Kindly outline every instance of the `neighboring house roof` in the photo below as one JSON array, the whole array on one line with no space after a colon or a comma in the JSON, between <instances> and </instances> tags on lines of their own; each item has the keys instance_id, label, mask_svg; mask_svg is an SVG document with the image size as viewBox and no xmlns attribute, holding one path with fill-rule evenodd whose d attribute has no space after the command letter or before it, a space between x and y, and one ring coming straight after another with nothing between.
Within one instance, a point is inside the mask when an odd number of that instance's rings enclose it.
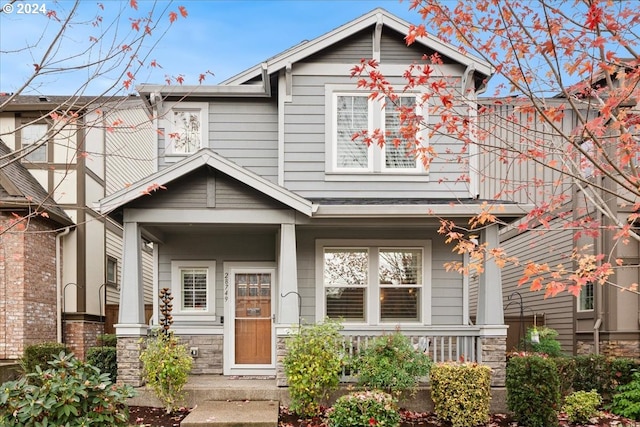
<instances>
[{"instance_id":1,"label":"neighboring house roof","mask_svg":"<svg viewBox=\"0 0 640 427\"><path fill-rule=\"evenodd\" d=\"M45 212L50 219L63 226L67 226L74 225L74 223L61 207L57 204L27 169L13 155L11 149L0 140L0 209L5 210L17 209L15 210L29 209L30 211Z\"/></svg>"},{"instance_id":2,"label":"neighboring house roof","mask_svg":"<svg viewBox=\"0 0 640 427\"><path fill-rule=\"evenodd\" d=\"M125 101L129 99L140 99L135 95L127 96L63 96L41 95L16 95L4 93L0 93L0 112L7 111L13 112L26 111L41 111L64 110L68 109L72 110L76 110L84 108L90 105L102 105L110 103L117 103Z\"/></svg>"},{"instance_id":3,"label":"neighboring house roof","mask_svg":"<svg viewBox=\"0 0 640 427\"><path fill-rule=\"evenodd\" d=\"M121 190L101 200L98 209L101 213L108 213L148 193L150 189L165 185L205 165L209 166L290 207L311 217L313 204L309 201L220 156L212 150L205 148L186 158L139 181L127 188Z\"/></svg>"},{"instance_id":4,"label":"neighboring house roof","mask_svg":"<svg viewBox=\"0 0 640 427\"><path fill-rule=\"evenodd\" d=\"M265 76L275 73L285 68L290 64L303 60L371 26L380 24L403 34L408 34L411 24L381 8L377 8L360 17L310 41L303 42L289 49L224 81L219 85L183 85L179 86L151 85L144 84L137 87L138 92L143 96L158 92L179 96L269 96L269 84L265 80ZM490 76L494 71L490 64L482 59L467 53L463 53L453 45L446 43L431 35L415 39L416 43L429 48L465 66L470 67L485 78ZM259 84L252 80L261 78Z\"/></svg>"}]
</instances>

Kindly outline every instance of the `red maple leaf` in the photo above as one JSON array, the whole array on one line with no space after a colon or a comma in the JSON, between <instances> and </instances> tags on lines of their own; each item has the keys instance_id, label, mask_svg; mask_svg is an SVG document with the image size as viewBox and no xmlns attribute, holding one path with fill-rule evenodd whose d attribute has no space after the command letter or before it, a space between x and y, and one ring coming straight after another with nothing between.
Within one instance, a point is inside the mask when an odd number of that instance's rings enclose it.
<instances>
[{"instance_id":1,"label":"red maple leaf","mask_svg":"<svg viewBox=\"0 0 640 427\"><path fill-rule=\"evenodd\" d=\"M178 8L182 17L185 18L188 16L188 13L185 7L183 6L179 6Z\"/></svg>"},{"instance_id":2,"label":"red maple leaf","mask_svg":"<svg viewBox=\"0 0 640 427\"><path fill-rule=\"evenodd\" d=\"M135 10L139 9L138 8L138 4L137 0L130 0L129 4L131 5L129 6Z\"/></svg>"},{"instance_id":3,"label":"red maple leaf","mask_svg":"<svg viewBox=\"0 0 640 427\"><path fill-rule=\"evenodd\" d=\"M169 19L170 23L172 23L176 21L178 16L177 17L177 13L173 11L172 10L169 14Z\"/></svg>"}]
</instances>

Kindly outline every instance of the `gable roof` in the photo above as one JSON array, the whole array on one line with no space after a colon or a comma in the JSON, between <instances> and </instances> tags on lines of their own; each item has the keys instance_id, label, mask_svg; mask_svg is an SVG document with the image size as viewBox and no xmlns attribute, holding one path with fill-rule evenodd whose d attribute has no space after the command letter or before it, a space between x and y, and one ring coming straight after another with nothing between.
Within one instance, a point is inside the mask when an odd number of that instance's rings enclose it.
<instances>
[{"instance_id":1,"label":"gable roof","mask_svg":"<svg viewBox=\"0 0 640 427\"><path fill-rule=\"evenodd\" d=\"M311 202L220 156L209 148L204 148L192 155L143 179L132 185L100 200L98 210L102 213L108 213L125 205L148 193L149 189L159 186L163 186L203 166L207 165L231 177L301 213L311 217L313 206Z\"/></svg>"},{"instance_id":2,"label":"gable roof","mask_svg":"<svg viewBox=\"0 0 640 427\"><path fill-rule=\"evenodd\" d=\"M410 23L381 8L377 8L364 15L310 41L306 41L292 47L222 82L218 85L186 85L174 86L147 84L139 85L136 89L143 97L155 92L176 96L203 96L207 97L222 96L259 97L270 96L270 85L267 77L287 67L287 65L307 58L369 27L379 24L406 35L411 27ZM490 64L480 58L468 53L462 53L458 48L431 35L415 39L415 43L433 50L471 69L485 77L489 77L494 71Z\"/></svg>"},{"instance_id":3,"label":"gable roof","mask_svg":"<svg viewBox=\"0 0 640 427\"><path fill-rule=\"evenodd\" d=\"M377 8L362 16L310 41L303 42L277 55L222 82L221 85L237 85L245 83L261 75L263 67L266 67L268 74L272 74L284 68L290 63L297 62L318 52L373 25L381 24L402 34L408 34L411 24L381 8ZM415 43L428 47L466 66L474 66L476 71L486 76L492 75L493 71L492 67L486 61L467 53L462 53L453 45L446 43L432 35L417 38Z\"/></svg>"},{"instance_id":4,"label":"gable roof","mask_svg":"<svg viewBox=\"0 0 640 427\"><path fill-rule=\"evenodd\" d=\"M28 209L31 211L46 212L49 218L54 221L63 226L70 226L75 224L62 208L53 200L51 196L39 183L35 178L13 154L11 149L0 139L0 176L0 209Z\"/></svg>"}]
</instances>

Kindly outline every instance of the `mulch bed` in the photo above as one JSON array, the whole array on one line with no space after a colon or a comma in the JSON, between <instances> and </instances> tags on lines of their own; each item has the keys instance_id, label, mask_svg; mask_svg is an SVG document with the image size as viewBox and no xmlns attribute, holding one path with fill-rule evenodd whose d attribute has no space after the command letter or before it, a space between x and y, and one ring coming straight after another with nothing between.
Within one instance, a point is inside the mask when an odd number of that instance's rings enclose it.
<instances>
[{"instance_id":1,"label":"mulch bed","mask_svg":"<svg viewBox=\"0 0 640 427\"><path fill-rule=\"evenodd\" d=\"M134 426L155 427L180 427L182 421L191 410L185 409L169 415L161 408L130 406L130 424ZM561 414L559 421L559 427L640 427L640 423L636 422L605 412L600 418L592 420L591 424L580 426L571 424ZM448 425L438 420L433 413L425 412L416 412L401 410L402 422L401 427L445 427ZM280 407L279 427L327 427L320 417L313 419L302 419L295 414L290 412L287 408ZM492 414L490 422L484 427L518 427L517 423L510 417L504 414Z\"/></svg>"}]
</instances>

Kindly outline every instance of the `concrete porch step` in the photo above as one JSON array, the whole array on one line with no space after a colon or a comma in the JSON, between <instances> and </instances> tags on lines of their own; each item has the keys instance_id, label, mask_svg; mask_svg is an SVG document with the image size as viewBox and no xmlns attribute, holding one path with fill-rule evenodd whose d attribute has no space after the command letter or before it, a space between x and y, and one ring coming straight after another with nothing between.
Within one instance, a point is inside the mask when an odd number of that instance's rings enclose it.
<instances>
[{"instance_id":1,"label":"concrete porch step","mask_svg":"<svg viewBox=\"0 0 640 427\"><path fill-rule=\"evenodd\" d=\"M279 401L206 401L197 405L185 419L181 423L181 427L277 427L278 423L279 409Z\"/></svg>"}]
</instances>

